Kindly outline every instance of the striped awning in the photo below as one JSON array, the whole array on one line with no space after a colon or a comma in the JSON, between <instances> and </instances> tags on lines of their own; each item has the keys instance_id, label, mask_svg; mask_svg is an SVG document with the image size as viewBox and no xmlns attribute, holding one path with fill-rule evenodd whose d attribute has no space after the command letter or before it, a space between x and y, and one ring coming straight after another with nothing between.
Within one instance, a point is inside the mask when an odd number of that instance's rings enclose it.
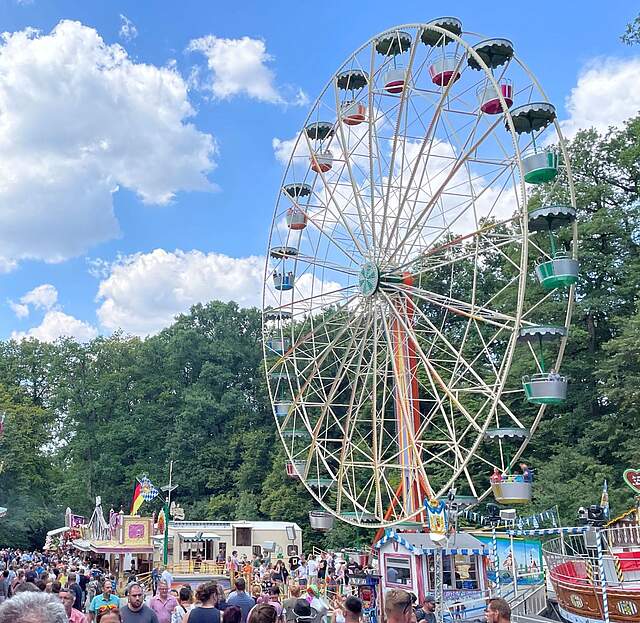
<instances>
[{"instance_id":1,"label":"striped awning","mask_svg":"<svg viewBox=\"0 0 640 623\"><path fill-rule=\"evenodd\" d=\"M508 530L506 534L514 536L541 536L567 534L581 534L589 530L589 526L584 526L580 527L552 528L542 529L520 530Z\"/></svg>"},{"instance_id":2,"label":"striped awning","mask_svg":"<svg viewBox=\"0 0 640 623\"><path fill-rule=\"evenodd\" d=\"M438 551L451 555L488 555L489 551L481 542L470 534L462 533L456 533L447 538L444 542L442 546L438 545L432 540L428 534L417 534L413 533L409 538L412 540L418 539L423 542L415 543L411 543L408 538L388 528L385 534L373 547L379 549L388 542L392 541L396 542L410 552L416 554L431 555Z\"/></svg>"},{"instance_id":3,"label":"striped awning","mask_svg":"<svg viewBox=\"0 0 640 623\"><path fill-rule=\"evenodd\" d=\"M180 540L183 542L194 542L213 541L217 541L221 538L218 534L210 532L191 532L187 533L179 533Z\"/></svg>"}]
</instances>

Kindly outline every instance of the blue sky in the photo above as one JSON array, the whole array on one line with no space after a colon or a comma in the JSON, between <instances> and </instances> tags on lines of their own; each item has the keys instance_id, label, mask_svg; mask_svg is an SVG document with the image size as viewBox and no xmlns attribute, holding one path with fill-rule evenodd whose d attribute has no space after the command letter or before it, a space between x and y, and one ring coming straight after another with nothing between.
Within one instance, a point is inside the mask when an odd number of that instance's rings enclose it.
<instances>
[{"instance_id":1,"label":"blue sky","mask_svg":"<svg viewBox=\"0 0 640 623\"><path fill-rule=\"evenodd\" d=\"M639 50L622 45L618 38L635 13L628 1L578 2L535 3L421 2L322 3L284 2L149 1L107 2L0 0L3 31L14 33L35 27L45 39L62 20L75 20L101 37L106 46L121 45L128 56L127 67L145 65L158 72L170 66L168 105L161 94L122 104L143 80L148 89L160 75L128 70L117 85L97 90L94 103L92 87L106 75L90 59L93 48L70 61L63 50L70 40L92 46L88 30L66 29L49 49L33 51L34 35L0 46L0 226L0 242L11 248L4 256L5 272L0 275L0 338L27 332L49 340L64 332L84 338L120 327L139 335L156 331L202 297L240 298L244 305L260 300L256 275L264 253L274 205L282 175L282 164L274 157L273 138L288 139L296 135L315 96L346 57L374 34L398 24L421 22L448 13L462 18L465 30L512 39L518 54L538 76L569 128L603 124L601 102L608 102L607 122L615 125L640 108ZM247 69L217 57L213 71L195 41L211 52L221 40L230 40L229 53L259 53L262 40L265 53ZM170 116L175 139L164 141L147 162L145 146L154 144L166 120L160 109ZM93 133L87 140L99 154L74 153L83 138L70 139L75 127ZM96 127L93 112L108 105L111 110L96 115L107 127ZM592 68L573 95L571 111L564 106L587 69ZM69 157L86 167L86 176L69 164ZM184 190L204 186L207 178L215 190ZM102 131L107 137L103 154L98 147ZM188 91L176 95L176 77ZM55 177L69 174L67 187ZM178 113L190 104L193 115ZM299 106L302 91L310 103ZM92 194L94 186L102 190L99 197ZM622 92L620 106L611 105ZM78 226L87 213L89 224ZM190 134L180 129L192 123ZM207 264L208 254L220 254ZM28 92L31 104L22 106ZM84 183L87 192L74 191Z\"/></svg>"}]
</instances>

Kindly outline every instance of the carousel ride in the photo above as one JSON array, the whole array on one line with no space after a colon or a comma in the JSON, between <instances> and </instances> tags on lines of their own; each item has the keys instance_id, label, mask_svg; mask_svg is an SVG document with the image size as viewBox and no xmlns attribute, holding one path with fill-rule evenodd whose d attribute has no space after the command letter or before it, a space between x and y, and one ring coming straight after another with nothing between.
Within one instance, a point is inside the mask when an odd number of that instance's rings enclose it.
<instances>
[{"instance_id":1,"label":"carousel ride","mask_svg":"<svg viewBox=\"0 0 640 623\"><path fill-rule=\"evenodd\" d=\"M508 38L483 38L464 30L459 19L449 17L394 28L373 37L345 60L319 95L294 143L275 208L268 246L263 297L264 362L276 425L287 456L287 475L301 481L320 507L309 516L314 529L330 530L335 518L359 526L382 528L425 520L425 500L443 499L452 488L471 506L491 495L505 505L530 501L533 490L530 473L512 474L546 410L565 399L569 381L560 371L578 273L574 193L570 165L553 105Z\"/></svg>"}]
</instances>

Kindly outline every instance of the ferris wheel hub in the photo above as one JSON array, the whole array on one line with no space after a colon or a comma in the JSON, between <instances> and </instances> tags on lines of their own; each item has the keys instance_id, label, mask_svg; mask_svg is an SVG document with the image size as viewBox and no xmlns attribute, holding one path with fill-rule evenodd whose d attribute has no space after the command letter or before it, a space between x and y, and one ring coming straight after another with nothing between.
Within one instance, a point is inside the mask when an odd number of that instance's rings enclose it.
<instances>
[{"instance_id":1,"label":"ferris wheel hub","mask_svg":"<svg viewBox=\"0 0 640 623\"><path fill-rule=\"evenodd\" d=\"M359 285L362 296L369 297L374 295L378 289L380 281L380 272L378 266L373 262L366 262L361 267L359 277Z\"/></svg>"}]
</instances>

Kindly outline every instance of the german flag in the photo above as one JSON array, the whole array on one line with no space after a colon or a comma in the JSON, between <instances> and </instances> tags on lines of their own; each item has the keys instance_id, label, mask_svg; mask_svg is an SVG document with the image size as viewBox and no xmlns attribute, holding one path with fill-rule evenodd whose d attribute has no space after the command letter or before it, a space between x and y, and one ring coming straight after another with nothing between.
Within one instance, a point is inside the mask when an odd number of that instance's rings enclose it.
<instances>
[{"instance_id":1,"label":"german flag","mask_svg":"<svg viewBox=\"0 0 640 623\"><path fill-rule=\"evenodd\" d=\"M134 491L131 507L131 515L136 515L140 507L144 501L144 498L142 492L142 486L140 482L136 480L136 485Z\"/></svg>"}]
</instances>

